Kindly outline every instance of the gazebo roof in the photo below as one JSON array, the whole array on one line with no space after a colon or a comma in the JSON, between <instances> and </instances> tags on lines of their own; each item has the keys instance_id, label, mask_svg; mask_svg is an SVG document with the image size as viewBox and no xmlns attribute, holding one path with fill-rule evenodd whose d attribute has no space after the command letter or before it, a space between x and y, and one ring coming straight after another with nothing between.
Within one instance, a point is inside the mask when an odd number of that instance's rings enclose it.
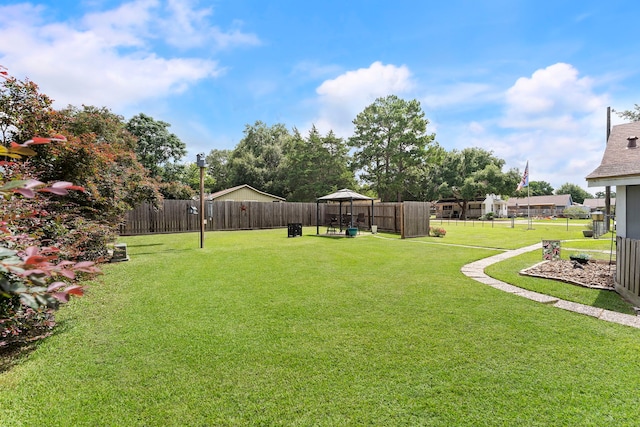
<instances>
[{"instance_id":1,"label":"gazebo roof","mask_svg":"<svg viewBox=\"0 0 640 427\"><path fill-rule=\"evenodd\" d=\"M363 195L349 189L342 189L334 193L321 197L316 200L321 201L338 201L361 200L373 200L373 198Z\"/></svg>"}]
</instances>

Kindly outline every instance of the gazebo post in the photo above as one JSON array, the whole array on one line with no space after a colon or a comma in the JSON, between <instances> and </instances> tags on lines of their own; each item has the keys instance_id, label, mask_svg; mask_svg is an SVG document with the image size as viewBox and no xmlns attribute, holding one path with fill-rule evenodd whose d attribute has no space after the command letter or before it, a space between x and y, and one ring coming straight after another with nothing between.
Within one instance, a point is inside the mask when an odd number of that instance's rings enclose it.
<instances>
[{"instance_id":1,"label":"gazebo post","mask_svg":"<svg viewBox=\"0 0 640 427\"><path fill-rule=\"evenodd\" d=\"M372 230L372 227L371 226L374 225L375 220L374 207L374 201L372 198L371 202L372 206L371 213L371 219L370 227Z\"/></svg>"},{"instance_id":2,"label":"gazebo post","mask_svg":"<svg viewBox=\"0 0 640 427\"><path fill-rule=\"evenodd\" d=\"M350 227L353 228L353 198L351 198L350 203L350 217L351 215Z\"/></svg>"}]
</instances>

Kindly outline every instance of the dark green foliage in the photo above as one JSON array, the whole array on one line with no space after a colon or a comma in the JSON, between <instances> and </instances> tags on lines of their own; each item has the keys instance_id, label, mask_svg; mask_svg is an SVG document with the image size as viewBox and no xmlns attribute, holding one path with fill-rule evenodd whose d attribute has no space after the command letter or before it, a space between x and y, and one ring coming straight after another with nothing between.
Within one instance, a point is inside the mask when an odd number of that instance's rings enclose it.
<instances>
[{"instance_id":1,"label":"dark green foliage","mask_svg":"<svg viewBox=\"0 0 640 427\"><path fill-rule=\"evenodd\" d=\"M402 201L408 196L421 193L420 185L429 166L435 159L435 134L427 134L428 122L417 100L406 101L394 95L390 95L384 98L377 98L373 104L366 107L353 121L355 127L354 134L347 143L356 150L353 155L353 168L358 172L359 178L371 187L383 201Z\"/></svg>"},{"instance_id":2,"label":"dark green foliage","mask_svg":"<svg viewBox=\"0 0 640 427\"><path fill-rule=\"evenodd\" d=\"M440 183L437 193L439 198L454 198L458 200L463 212L461 216L465 217L468 202L477 198L483 198L488 194L494 194L498 195L511 194L516 187L520 178L518 170L511 170L506 173L502 171L505 161L493 155L493 152L474 147L461 150L463 151L453 150L445 154L444 159L440 166L435 169L432 175L433 182Z\"/></svg>"},{"instance_id":3,"label":"dark green foliage","mask_svg":"<svg viewBox=\"0 0 640 427\"><path fill-rule=\"evenodd\" d=\"M213 178L213 185L211 189L212 192L217 192L232 187L231 182L231 172L229 166L229 160L233 150L223 149L224 150L214 149L206 156L207 174Z\"/></svg>"},{"instance_id":4,"label":"dark green foliage","mask_svg":"<svg viewBox=\"0 0 640 427\"><path fill-rule=\"evenodd\" d=\"M196 191L188 185L175 181L169 182L161 182L159 185L159 190L162 195L164 199L181 200L190 200L196 195Z\"/></svg>"},{"instance_id":5,"label":"dark green foliage","mask_svg":"<svg viewBox=\"0 0 640 427\"><path fill-rule=\"evenodd\" d=\"M530 181L529 186L522 189L513 193L514 197L524 198L528 196L553 195L554 190L550 183L543 181Z\"/></svg>"},{"instance_id":6,"label":"dark green foliage","mask_svg":"<svg viewBox=\"0 0 640 427\"><path fill-rule=\"evenodd\" d=\"M349 159L348 150L343 140L336 137L331 131L325 136L320 135L314 125L305 139L296 129L287 150L283 175L288 192L286 197L288 201L299 202L313 202L317 198L343 188L355 188L355 179L353 173L347 166Z\"/></svg>"},{"instance_id":7,"label":"dark green foliage","mask_svg":"<svg viewBox=\"0 0 640 427\"><path fill-rule=\"evenodd\" d=\"M156 121L151 117L144 114L140 113L129 120L126 125L126 130L136 137L135 152L140 163L149 170L152 176L157 177L161 175L161 168L172 160L179 161L186 153L186 145L174 134L169 132L170 123L162 121Z\"/></svg>"},{"instance_id":8,"label":"dark green foliage","mask_svg":"<svg viewBox=\"0 0 640 427\"><path fill-rule=\"evenodd\" d=\"M557 189L556 188L555 194L557 195L570 194L573 202L582 204L584 200L588 198L593 198L593 196L585 190L578 186L579 185L569 183L565 183Z\"/></svg>"},{"instance_id":9,"label":"dark green foliage","mask_svg":"<svg viewBox=\"0 0 640 427\"><path fill-rule=\"evenodd\" d=\"M244 132L244 137L232 152L229 159L229 173L231 186L247 184L261 191L280 196L285 193L285 187L282 177L282 171L286 148L289 144L291 136L284 124L277 124L270 127L258 120L254 125L246 125Z\"/></svg>"}]
</instances>

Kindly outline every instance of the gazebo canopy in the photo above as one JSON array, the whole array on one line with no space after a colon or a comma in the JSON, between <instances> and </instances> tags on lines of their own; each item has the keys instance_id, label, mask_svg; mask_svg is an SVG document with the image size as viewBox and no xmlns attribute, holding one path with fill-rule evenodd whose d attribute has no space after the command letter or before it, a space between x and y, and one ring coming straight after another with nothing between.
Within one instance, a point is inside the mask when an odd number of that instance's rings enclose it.
<instances>
[{"instance_id":1,"label":"gazebo canopy","mask_svg":"<svg viewBox=\"0 0 640 427\"><path fill-rule=\"evenodd\" d=\"M373 200L372 198L358 193L349 189L342 189L334 193L321 197L316 200L321 201L339 201L362 200Z\"/></svg>"},{"instance_id":2,"label":"gazebo canopy","mask_svg":"<svg viewBox=\"0 0 640 427\"><path fill-rule=\"evenodd\" d=\"M319 227L320 223L319 212L319 202L328 202L332 201L340 203L339 214L341 217L342 213L342 203L347 201L351 203L350 218L351 216L350 225L353 228L353 200L364 200L371 201L372 223L374 216L373 209L374 203L374 199L345 188L331 194L317 198L317 212L316 216L317 230L317 234L319 234ZM342 229L342 222L340 222L341 231Z\"/></svg>"}]
</instances>

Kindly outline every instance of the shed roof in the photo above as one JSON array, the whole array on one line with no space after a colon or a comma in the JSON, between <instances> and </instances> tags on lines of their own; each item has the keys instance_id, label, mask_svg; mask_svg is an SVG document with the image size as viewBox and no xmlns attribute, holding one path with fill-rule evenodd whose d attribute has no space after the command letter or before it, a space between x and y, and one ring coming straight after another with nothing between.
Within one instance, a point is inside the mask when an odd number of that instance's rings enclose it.
<instances>
[{"instance_id":1,"label":"shed roof","mask_svg":"<svg viewBox=\"0 0 640 427\"><path fill-rule=\"evenodd\" d=\"M243 184L238 186L219 191L211 194L209 197L210 200L214 200L228 194L232 193L241 189L246 188L260 194L282 201L285 201L286 199L281 197L264 192L256 189L252 187L247 184Z\"/></svg>"},{"instance_id":2,"label":"shed roof","mask_svg":"<svg viewBox=\"0 0 640 427\"><path fill-rule=\"evenodd\" d=\"M640 145L634 148L627 147L630 137L640 136L640 122L634 122L613 126L605 149L601 163L596 169L585 177L590 186L608 185L601 182L613 178L636 177L640 176Z\"/></svg>"}]
</instances>

